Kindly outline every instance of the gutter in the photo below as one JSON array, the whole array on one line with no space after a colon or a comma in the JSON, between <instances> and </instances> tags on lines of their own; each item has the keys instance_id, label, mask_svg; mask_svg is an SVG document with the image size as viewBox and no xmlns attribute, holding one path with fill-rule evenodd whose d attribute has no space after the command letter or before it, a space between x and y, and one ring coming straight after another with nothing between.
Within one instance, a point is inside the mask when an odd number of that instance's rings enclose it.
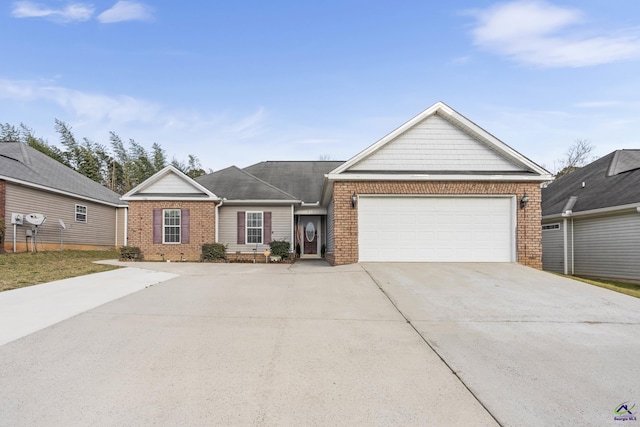
<instances>
[{"instance_id":1,"label":"gutter","mask_svg":"<svg viewBox=\"0 0 640 427\"><path fill-rule=\"evenodd\" d=\"M335 174L325 175L329 181L500 181L517 182L521 181L528 182L544 182L552 179L551 175L522 176L524 175L504 175L500 174L492 175L470 175L448 174L391 174L377 173L371 174L363 173Z\"/></svg>"},{"instance_id":2,"label":"gutter","mask_svg":"<svg viewBox=\"0 0 640 427\"><path fill-rule=\"evenodd\" d=\"M636 210L636 212L640 213L640 202L639 202L629 204L610 207L594 209L585 211L574 212L570 210L560 213L548 215L542 217L543 220L548 220L569 217L578 217L611 213L620 211L621 212L631 210Z\"/></svg>"},{"instance_id":3,"label":"gutter","mask_svg":"<svg viewBox=\"0 0 640 427\"><path fill-rule=\"evenodd\" d=\"M81 195L79 194L65 191L26 181L20 180L10 177L0 175L0 179L5 181L24 186L38 189L53 193L60 194L78 199L89 201L100 204L115 207L125 207L129 205L123 204L114 203Z\"/></svg>"}]
</instances>

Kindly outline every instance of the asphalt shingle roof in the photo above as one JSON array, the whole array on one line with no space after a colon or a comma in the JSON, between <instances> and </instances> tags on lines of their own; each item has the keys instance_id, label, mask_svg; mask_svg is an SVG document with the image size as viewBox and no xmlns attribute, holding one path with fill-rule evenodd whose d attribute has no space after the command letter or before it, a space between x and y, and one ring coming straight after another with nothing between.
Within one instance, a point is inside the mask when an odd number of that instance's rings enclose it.
<instances>
[{"instance_id":1,"label":"asphalt shingle roof","mask_svg":"<svg viewBox=\"0 0 640 427\"><path fill-rule=\"evenodd\" d=\"M66 192L101 202L117 205L126 205L126 202L120 201L120 195L112 191L31 147L21 142L0 142L0 178L4 177L40 186L54 190Z\"/></svg>"},{"instance_id":2,"label":"asphalt shingle roof","mask_svg":"<svg viewBox=\"0 0 640 427\"><path fill-rule=\"evenodd\" d=\"M324 181L324 175L328 173L344 163L343 161L264 161L245 168L243 170L264 181L265 181L307 203L314 203L321 200Z\"/></svg>"},{"instance_id":3,"label":"asphalt shingle roof","mask_svg":"<svg viewBox=\"0 0 640 427\"><path fill-rule=\"evenodd\" d=\"M195 179L199 183L217 196L223 198L230 200L298 200L296 197L270 184L235 166L232 166L210 174L201 176Z\"/></svg>"},{"instance_id":4,"label":"asphalt shingle roof","mask_svg":"<svg viewBox=\"0 0 640 427\"><path fill-rule=\"evenodd\" d=\"M562 213L570 198L575 195L576 199L571 211L577 212L636 203L640 203L640 150L618 150L558 179L542 189L542 212L543 216L558 214Z\"/></svg>"}]
</instances>

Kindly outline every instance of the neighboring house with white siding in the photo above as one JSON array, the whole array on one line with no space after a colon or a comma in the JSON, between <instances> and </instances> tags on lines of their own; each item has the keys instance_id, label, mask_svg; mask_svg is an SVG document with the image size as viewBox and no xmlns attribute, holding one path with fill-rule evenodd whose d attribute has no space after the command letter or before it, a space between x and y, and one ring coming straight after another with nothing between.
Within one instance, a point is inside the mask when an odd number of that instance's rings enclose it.
<instances>
[{"instance_id":1,"label":"neighboring house with white siding","mask_svg":"<svg viewBox=\"0 0 640 427\"><path fill-rule=\"evenodd\" d=\"M586 277L620 279L640 281L640 150L618 150L558 179L542 190L542 210L543 269L560 273Z\"/></svg>"},{"instance_id":2,"label":"neighboring house with white siding","mask_svg":"<svg viewBox=\"0 0 640 427\"><path fill-rule=\"evenodd\" d=\"M1 248L8 252L34 250L37 246L37 250L82 249L112 249L126 244L127 203L120 200L121 196L27 145L19 142L0 142L0 218L4 219L6 230L5 240ZM35 242L35 226L26 221L26 216L33 213L45 216L47 220L37 229L37 242Z\"/></svg>"},{"instance_id":3,"label":"neighboring house with white siding","mask_svg":"<svg viewBox=\"0 0 640 427\"><path fill-rule=\"evenodd\" d=\"M518 262L536 268L542 268L540 183L552 179L548 172L440 101L347 161L265 161L241 169L233 166L193 180L169 166L122 197L129 202L129 239L131 246L139 246L146 259L197 260L203 243L224 243L230 259L259 257L273 239L290 241L293 252L298 245L301 257L320 258L323 254L330 263L337 265L366 261L426 262L433 261L466 262Z\"/></svg>"}]
</instances>

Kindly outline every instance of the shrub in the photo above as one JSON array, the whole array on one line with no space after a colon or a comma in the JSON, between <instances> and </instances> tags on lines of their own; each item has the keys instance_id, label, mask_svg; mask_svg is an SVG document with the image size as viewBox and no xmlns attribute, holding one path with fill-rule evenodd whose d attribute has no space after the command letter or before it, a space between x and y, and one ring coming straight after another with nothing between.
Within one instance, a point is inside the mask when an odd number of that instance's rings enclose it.
<instances>
[{"instance_id":1,"label":"shrub","mask_svg":"<svg viewBox=\"0 0 640 427\"><path fill-rule=\"evenodd\" d=\"M207 261L226 260L226 252L227 246L221 243L210 243L202 245L201 261Z\"/></svg>"},{"instance_id":2,"label":"shrub","mask_svg":"<svg viewBox=\"0 0 640 427\"><path fill-rule=\"evenodd\" d=\"M283 259L289 258L290 246L290 242L283 240L279 241L275 240L270 243L271 256L279 256Z\"/></svg>"},{"instance_id":3,"label":"shrub","mask_svg":"<svg viewBox=\"0 0 640 427\"><path fill-rule=\"evenodd\" d=\"M141 252L139 247L128 246L124 246L120 248L120 259L123 260L142 260L143 256Z\"/></svg>"}]
</instances>

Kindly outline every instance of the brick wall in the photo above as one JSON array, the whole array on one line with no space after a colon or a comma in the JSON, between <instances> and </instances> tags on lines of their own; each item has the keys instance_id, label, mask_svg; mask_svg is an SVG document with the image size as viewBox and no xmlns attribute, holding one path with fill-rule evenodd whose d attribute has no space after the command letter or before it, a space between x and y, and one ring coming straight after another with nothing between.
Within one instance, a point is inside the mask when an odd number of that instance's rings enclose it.
<instances>
[{"instance_id":1,"label":"brick wall","mask_svg":"<svg viewBox=\"0 0 640 427\"><path fill-rule=\"evenodd\" d=\"M215 203L210 201L130 201L128 219L128 246L136 246L140 248L146 260L161 260L164 253L164 260L178 261L182 259L188 261L196 261L200 259L202 243L214 243L215 237ZM154 208L163 209L190 209L190 244L153 244L153 212Z\"/></svg>"},{"instance_id":2,"label":"brick wall","mask_svg":"<svg viewBox=\"0 0 640 427\"><path fill-rule=\"evenodd\" d=\"M6 228L10 226L10 221L7 221L6 214L6 182L0 179L0 217L5 223L5 231L6 233ZM0 253L4 253L4 246L3 242L0 242Z\"/></svg>"},{"instance_id":3,"label":"brick wall","mask_svg":"<svg viewBox=\"0 0 640 427\"><path fill-rule=\"evenodd\" d=\"M517 254L519 263L538 269L542 269L541 217L541 190L538 182L502 182L414 181L375 181L359 182L339 181L334 183L334 236L335 240L332 264L337 265L349 264L358 262L358 207L351 208L351 194L409 194L432 195L516 195L519 200L526 191L529 197L529 202L525 209L517 209Z\"/></svg>"}]
</instances>

